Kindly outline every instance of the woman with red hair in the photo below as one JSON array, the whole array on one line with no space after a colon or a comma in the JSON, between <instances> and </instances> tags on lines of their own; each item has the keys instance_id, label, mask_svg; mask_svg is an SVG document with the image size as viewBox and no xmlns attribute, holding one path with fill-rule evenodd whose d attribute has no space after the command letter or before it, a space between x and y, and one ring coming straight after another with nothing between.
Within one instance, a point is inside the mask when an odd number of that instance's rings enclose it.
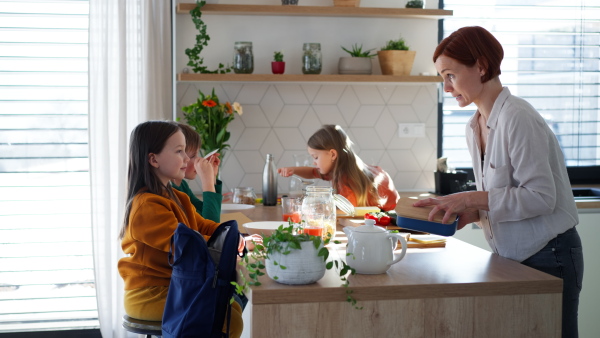
<instances>
[{"instance_id":1,"label":"woman with red hair","mask_svg":"<svg viewBox=\"0 0 600 338\"><path fill-rule=\"evenodd\" d=\"M489 32L481 27L463 27L444 39L435 50L433 60L438 73L443 77L444 89L454 97L461 108L474 103L478 109L466 125L467 142L471 157L477 190L417 201L414 206L434 206L430 214L430 221L437 212L444 212L444 222L455 212L460 216L459 229L474 221L481 227L488 243L495 253L536 269L563 279L562 337L578 337L577 314L583 275L583 257L581 241L575 227L578 223L578 217L563 154L556 137L550 129L544 119L528 102L511 94L507 87L503 87L499 78L503 49L498 40Z\"/></svg>"}]
</instances>

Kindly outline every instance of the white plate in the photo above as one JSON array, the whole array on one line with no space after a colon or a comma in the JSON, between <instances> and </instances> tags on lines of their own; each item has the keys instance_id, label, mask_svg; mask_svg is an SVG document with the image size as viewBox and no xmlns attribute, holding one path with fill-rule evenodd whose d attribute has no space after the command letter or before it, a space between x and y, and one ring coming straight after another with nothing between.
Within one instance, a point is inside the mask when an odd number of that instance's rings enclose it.
<instances>
[{"instance_id":1,"label":"white plate","mask_svg":"<svg viewBox=\"0 0 600 338\"><path fill-rule=\"evenodd\" d=\"M255 208L255 206L254 205L242 204L232 204L228 203L226 204L222 204L221 207L221 212L222 214L226 213L239 212L246 212L251 210Z\"/></svg>"},{"instance_id":2,"label":"white plate","mask_svg":"<svg viewBox=\"0 0 600 338\"><path fill-rule=\"evenodd\" d=\"M288 226L287 222L279 221L263 221L259 222L250 222L243 225L246 230L248 234L258 234L264 236L269 236L281 225Z\"/></svg>"}]
</instances>

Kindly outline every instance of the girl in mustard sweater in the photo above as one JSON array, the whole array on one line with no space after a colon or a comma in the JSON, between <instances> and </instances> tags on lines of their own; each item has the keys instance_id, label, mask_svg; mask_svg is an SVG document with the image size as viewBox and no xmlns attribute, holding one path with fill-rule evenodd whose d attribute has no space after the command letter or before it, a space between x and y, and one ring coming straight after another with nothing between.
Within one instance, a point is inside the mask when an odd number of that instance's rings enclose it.
<instances>
[{"instance_id":1,"label":"girl in mustard sweater","mask_svg":"<svg viewBox=\"0 0 600 338\"><path fill-rule=\"evenodd\" d=\"M120 235L123 250L126 256L119 261L118 268L125 284L124 304L126 313L131 317L144 320L161 321L170 282L172 269L168 262L170 240L178 224L182 223L199 232L208 239L219 224L200 216L186 194L171 188L170 181L177 179L183 179L189 158L185 151L186 143L185 138L177 123L168 121L150 121L138 125L131 134L128 179L127 201L124 222ZM240 337L243 327L241 306L235 301L232 306L230 333L232 337ZM241 237L239 251L244 249L244 241Z\"/></svg>"}]
</instances>

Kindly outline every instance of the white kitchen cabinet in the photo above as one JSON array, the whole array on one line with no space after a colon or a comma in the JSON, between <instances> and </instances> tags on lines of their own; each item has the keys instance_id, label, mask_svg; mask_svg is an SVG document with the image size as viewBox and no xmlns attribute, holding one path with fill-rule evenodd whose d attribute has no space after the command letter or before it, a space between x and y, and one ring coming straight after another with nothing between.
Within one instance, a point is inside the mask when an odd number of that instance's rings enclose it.
<instances>
[{"instance_id":1,"label":"white kitchen cabinet","mask_svg":"<svg viewBox=\"0 0 600 338\"><path fill-rule=\"evenodd\" d=\"M580 295L579 318L579 337L584 338L593 338L600 337L600 321L598 320L600 311L600 293L598 289L600 285L600 246L598 242L600 239L600 209L579 209L579 224L577 227L578 232L582 240L582 244L584 252L584 276L582 293ZM467 225L464 229L457 231L454 237L471 244L486 250L491 251L489 246L485 240L481 229L472 227L472 225Z\"/></svg>"},{"instance_id":2,"label":"white kitchen cabinet","mask_svg":"<svg viewBox=\"0 0 600 338\"><path fill-rule=\"evenodd\" d=\"M584 271L583 288L580 295L579 318L579 338L591 338L600 337L600 293L598 289L600 286L600 247L598 242L600 239L600 209L592 209L584 210L580 209L579 218L580 222L577 229L582 240L582 244L584 253Z\"/></svg>"}]
</instances>

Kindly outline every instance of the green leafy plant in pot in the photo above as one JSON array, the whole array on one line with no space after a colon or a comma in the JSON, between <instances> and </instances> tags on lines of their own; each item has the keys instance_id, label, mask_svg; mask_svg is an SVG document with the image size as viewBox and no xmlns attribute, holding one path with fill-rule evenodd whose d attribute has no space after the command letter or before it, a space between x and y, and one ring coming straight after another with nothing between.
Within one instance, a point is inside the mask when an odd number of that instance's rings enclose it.
<instances>
[{"instance_id":1,"label":"green leafy plant in pot","mask_svg":"<svg viewBox=\"0 0 600 338\"><path fill-rule=\"evenodd\" d=\"M240 282L232 282L236 287L236 292L241 295L248 286L261 286L259 278L266 273L272 279L279 283L286 284L310 284L316 282L324 276L326 270L336 269L344 287L346 288L346 300L357 309L363 309L356 305L357 301L352 295L352 291L349 287L348 274L355 274L355 270L349 266L342 259L327 261L329 257L329 250L325 247L331 240L330 234L324 239L320 236L313 236L302 232L302 227L296 229L292 223L287 226L281 225L269 236L263 238L263 243L255 243L255 249L240 260L240 264L246 269L247 275L240 271ZM333 242L340 244L339 240Z\"/></svg>"},{"instance_id":2,"label":"green leafy plant in pot","mask_svg":"<svg viewBox=\"0 0 600 338\"><path fill-rule=\"evenodd\" d=\"M338 70L339 74L359 74L368 75L372 74L372 63L371 58L377 54L371 52L375 49L362 50L362 45L354 44L351 50L346 48L342 46L342 50L348 53L351 57L340 57L338 64Z\"/></svg>"},{"instance_id":3,"label":"green leafy plant in pot","mask_svg":"<svg viewBox=\"0 0 600 338\"><path fill-rule=\"evenodd\" d=\"M203 0L197 0L196 2L197 6L190 11L193 23L198 31L195 44L192 48L186 48L185 53L189 59L187 65L191 67L194 73L218 73L222 74L231 72L231 66L226 67L221 62L216 70L209 70L208 67L203 65L204 59L200 55L204 47L206 47L210 38L206 30L207 26L202 19L202 14L201 9L207 2Z\"/></svg>"},{"instance_id":4,"label":"green leafy plant in pot","mask_svg":"<svg viewBox=\"0 0 600 338\"><path fill-rule=\"evenodd\" d=\"M285 70L285 63L283 60L284 56L282 51L275 51L274 54L274 61L271 62L272 72L274 74L283 74Z\"/></svg>"},{"instance_id":5,"label":"green leafy plant in pot","mask_svg":"<svg viewBox=\"0 0 600 338\"><path fill-rule=\"evenodd\" d=\"M184 117L187 124L193 127L200 135L202 155L206 155L209 152L217 149L223 159L225 155L225 150L231 146L226 143L230 137L230 133L227 129L228 124L235 118L235 114L242 115L243 111L241 105L235 101L232 105L228 102L220 103L219 99L215 93L213 88L211 95L206 95L200 91L197 101L189 105L182 108Z\"/></svg>"},{"instance_id":6,"label":"green leafy plant in pot","mask_svg":"<svg viewBox=\"0 0 600 338\"><path fill-rule=\"evenodd\" d=\"M378 53L378 57L383 75L389 75L406 76L410 75L416 53L415 51L411 51L403 38L400 38L396 40L389 40L381 49Z\"/></svg>"}]
</instances>

